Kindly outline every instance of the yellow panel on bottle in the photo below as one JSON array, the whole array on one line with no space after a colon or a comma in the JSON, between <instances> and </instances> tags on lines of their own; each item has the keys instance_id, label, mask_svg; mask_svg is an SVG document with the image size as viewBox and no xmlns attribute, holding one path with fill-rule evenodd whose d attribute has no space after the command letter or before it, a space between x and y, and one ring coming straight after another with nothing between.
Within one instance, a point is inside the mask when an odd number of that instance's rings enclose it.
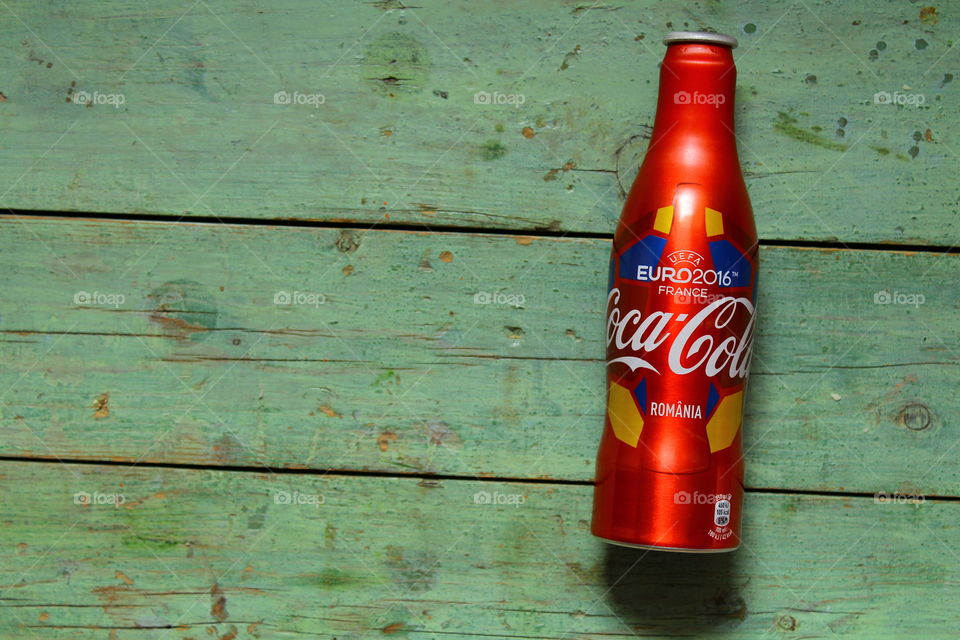
<instances>
[{"instance_id":1,"label":"yellow panel on bottle","mask_svg":"<svg viewBox=\"0 0 960 640\"><path fill-rule=\"evenodd\" d=\"M706 426L707 435L710 447L711 453L727 448L731 445L742 422L743 390L721 398L720 402Z\"/></svg>"},{"instance_id":2,"label":"yellow panel on bottle","mask_svg":"<svg viewBox=\"0 0 960 640\"><path fill-rule=\"evenodd\" d=\"M722 235L724 232L722 214L718 211L709 208L705 208L705 214L706 230L707 236L713 236Z\"/></svg>"},{"instance_id":3,"label":"yellow panel on bottle","mask_svg":"<svg viewBox=\"0 0 960 640\"><path fill-rule=\"evenodd\" d=\"M673 206L667 206L658 209L656 213L653 229L657 231L669 235L672 225L674 210Z\"/></svg>"},{"instance_id":4,"label":"yellow panel on bottle","mask_svg":"<svg viewBox=\"0 0 960 640\"><path fill-rule=\"evenodd\" d=\"M636 405L633 395L630 390L614 382L610 382L607 411L611 426L615 435L618 439L631 446L636 448L643 426L643 419Z\"/></svg>"}]
</instances>

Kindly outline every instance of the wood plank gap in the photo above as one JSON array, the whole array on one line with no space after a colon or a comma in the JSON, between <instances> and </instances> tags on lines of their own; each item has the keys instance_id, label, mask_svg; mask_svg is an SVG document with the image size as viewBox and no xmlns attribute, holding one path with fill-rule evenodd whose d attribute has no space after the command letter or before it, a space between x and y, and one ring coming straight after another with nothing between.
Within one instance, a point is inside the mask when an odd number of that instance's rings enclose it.
<instances>
[{"instance_id":1,"label":"wood plank gap","mask_svg":"<svg viewBox=\"0 0 960 640\"><path fill-rule=\"evenodd\" d=\"M500 483L505 482L521 484L552 485L593 486L593 481L549 478L529 478L485 475L481 476L373 471L349 469L323 468L304 469L290 468L274 468L262 466L224 465L204 465L183 463L139 462L66 458L53 458L0 455L0 461L48 464L73 464L91 466L158 468L200 471L232 472L298 476L327 476L414 479L418 478L424 481L455 481ZM905 497L917 501L960 502L960 496L899 494L891 492L835 491L746 486L745 490L750 493L774 495L798 495L845 498L869 498L876 499Z\"/></svg>"},{"instance_id":2,"label":"wood plank gap","mask_svg":"<svg viewBox=\"0 0 960 640\"><path fill-rule=\"evenodd\" d=\"M48 211L12 209L0 210L0 217L43 219L61 219L95 221L146 222L277 227L427 232L448 234L583 239L612 239L613 233L599 232L567 231L547 228L535 228L527 230L460 226L399 223L387 221L365 224L354 221L335 221L277 218L266 219L241 217L156 214ZM944 253L953 254L960 253L960 247L953 245L938 245L831 241L760 238L759 246L799 248L851 250L864 251Z\"/></svg>"}]
</instances>

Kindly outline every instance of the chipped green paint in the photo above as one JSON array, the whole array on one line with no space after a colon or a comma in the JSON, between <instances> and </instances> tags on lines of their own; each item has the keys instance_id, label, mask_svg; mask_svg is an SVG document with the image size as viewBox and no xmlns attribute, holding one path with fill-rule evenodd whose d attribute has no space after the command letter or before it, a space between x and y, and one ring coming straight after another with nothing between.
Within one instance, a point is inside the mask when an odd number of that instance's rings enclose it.
<instances>
[{"instance_id":1,"label":"chipped green paint","mask_svg":"<svg viewBox=\"0 0 960 640\"><path fill-rule=\"evenodd\" d=\"M814 131L807 130L797 125L798 121L796 118L787 113L779 112L777 120L774 124L773 129L801 142L818 146L835 151L844 151L848 149L847 145L834 140L830 140Z\"/></svg>"},{"instance_id":2,"label":"chipped green paint","mask_svg":"<svg viewBox=\"0 0 960 640\"><path fill-rule=\"evenodd\" d=\"M406 94L417 94L429 86L429 75L430 67L429 56L424 45L415 38L405 33L393 31L375 37L366 47L360 63L357 67L363 80L381 94L391 97Z\"/></svg>"},{"instance_id":3,"label":"chipped green paint","mask_svg":"<svg viewBox=\"0 0 960 640\"><path fill-rule=\"evenodd\" d=\"M338 568L327 568L322 571L317 578L316 583L323 587L336 588L353 587L357 586L359 581Z\"/></svg>"},{"instance_id":4,"label":"chipped green paint","mask_svg":"<svg viewBox=\"0 0 960 640\"><path fill-rule=\"evenodd\" d=\"M508 149L501 143L495 140L489 140L480 146L480 156L483 160L490 161L496 160L504 156Z\"/></svg>"},{"instance_id":5,"label":"chipped green paint","mask_svg":"<svg viewBox=\"0 0 960 640\"><path fill-rule=\"evenodd\" d=\"M387 389L390 384L399 384L395 370L389 369L376 375L375 379L370 384L371 387L375 387L383 389Z\"/></svg>"},{"instance_id":6,"label":"chipped green paint","mask_svg":"<svg viewBox=\"0 0 960 640\"><path fill-rule=\"evenodd\" d=\"M162 327L164 331L173 335L195 339L202 339L212 330L216 328L218 315L216 305L212 300L212 294L204 290L203 286L196 282L188 279L180 279L160 285L145 296L153 310L149 319Z\"/></svg>"},{"instance_id":7,"label":"chipped green paint","mask_svg":"<svg viewBox=\"0 0 960 640\"><path fill-rule=\"evenodd\" d=\"M762 238L951 245L960 242L953 150L960 147L951 51L960 13L906 3L693 3L510 3L362 0L317 5L312 1L183 7L173 0L57 4L10 0L0 115L3 138L0 208L347 222L357 230L0 217L0 454L34 461L1 460L0 637L219 638L458 638L765 637L949 638L957 627L957 555L943 552L956 540L960 503L928 496L960 496L960 462L948 454L956 440L958 258L954 255L763 246L759 328L745 428L748 488L743 549L714 558L647 554L602 545L588 534L594 453L603 411L603 297L609 242L600 238L531 237L538 230L610 233L645 146L653 114L660 35L669 29L708 28L740 37L738 130L745 173ZM517 230L518 236L361 230L384 222ZM922 108L876 103L873 93L902 87L906 77L925 98ZM480 490L524 497L520 506L478 504ZM78 92L121 95L124 100L79 106ZM108 466L56 464L57 459L129 463Z\"/></svg>"},{"instance_id":8,"label":"chipped green paint","mask_svg":"<svg viewBox=\"0 0 960 640\"><path fill-rule=\"evenodd\" d=\"M503 3L414 2L349 0L325 5L320 15L314 0L293 0L251 8L186 6L177 0L155 0L148 6L115 0L70 3L53 12L47 2L9 0L10 19L0 106L5 162L0 163L1 208L343 221L533 230L556 224L561 231L613 232L623 189L632 181L653 120L662 34L673 28L707 28L736 35L739 87L737 117L742 159L761 238L952 245L960 242L953 151L959 148L954 36L960 29L960 12L941 10L937 23L920 22L918 4L846 2L667 3L644 0L603 7L543 0ZM901 90L906 81L926 97L921 109L874 104L875 92ZM64 100L77 91L124 94L124 105L80 108ZM887 147L907 160L867 171L878 155L869 146ZM474 101L478 92L525 96L521 105ZM277 104L276 93L323 95L323 102ZM918 142L913 159L904 140L921 125L934 135ZM569 160L579 169L545 182L542 176ZM880 40L889 45L873 61L867 56ZM514 135L528 125L537 130L533 140ZM778 113L809 113L797 122L781 119ZM483 148L501 132L503 147Z\"/></svg>"},{"instance_id":9,"label":"chipped green paint","mask_svg":"<svg viewBox=\"0 0 960 640\"><path fill-rule=\"evenodd\" d=\"M137 549L155 553L156 552L166 551L181 546L181 542L169 540L164 540L145 538L134 535L122 537L120 541L126 548Z\"/></svg>"},{"instance_id":10,"label":"chipped green paint","mask_svg":"<svg viewBox=\"0 0 960 640\"><path fill-rule=\"evenodd\" d=\"M128 640L167 636L203 638L247 637L381 637L532 638L604 640L614 636L750 639L771 638L771 632L809 637L897 640L906 636L937 640L949 638L960 624L955 598L960 558L944 550L956 531L960 502L927 500L924 504L878 503L869 497L803 496L747 493L742 548L737 553L706 556L647 553L605 545L588 534L592 487L462 479L424 492L416 479L335 476L296 478L299 491L326 497L323 506L277 504L269 496L289 486L290 476L212 471L59 465L5 461L0 486L4 496L0 580L15 606L0 607L0 634L58 640L85 634ZM117 520L117 508L73 505L70 494L99 484L105 477L121 485L138 521L191 530L192 545L149 550L120 544L132 532ZM480 490L527 496L523 506L477 504L473 495ZM246 528L243 507L268 506L265 531L252 535ZM339 531L334 545L318 548L325 526L334 522ZM38 526L39 521L74 524L71 536L63 526ZM163 489L165 498L138 500Z\"/></svg>"},{"instance_id":11,"label":"chipped green paint","mask_svg":"<svg viewBox=\"0 0 960 640\"><path fill-rule=\"evenodd\" d=\"M340 229L10 219L0 222L0 295L5 333L0 334L0 388L11 389L4 398L2 455L178 463L500 476L589 481L603 413L603 311L609 247L608 240L355 230L346 244ZM952 352L960 352L956 315L958 255L766 247L761 249L760 322L747 411L747 483L753 487L862 492L907 490L960 496L960 461L949 455L928 472L930 457L954 444L951 417L960 411L960 398L949 390L960 384ZM195 284L170 298L177 308L216 308L218 320L198 341L158 323L147 293L185 279ZM119 307L74 304L77 290L123 293L127 301ZM323 294L325 304L276 304L280 291ZM184 532L157 530L155 539L190 539ZM107 393L109 414L97 409Z\"/></svg>"}]
</instances>

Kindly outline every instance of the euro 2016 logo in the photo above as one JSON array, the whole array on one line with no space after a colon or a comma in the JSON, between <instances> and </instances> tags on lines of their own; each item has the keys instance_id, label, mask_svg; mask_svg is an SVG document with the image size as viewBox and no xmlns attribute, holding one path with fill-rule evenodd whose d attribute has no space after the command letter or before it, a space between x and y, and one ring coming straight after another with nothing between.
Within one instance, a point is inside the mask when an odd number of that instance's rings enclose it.
<instances>
[{"instance_id":1,"label":"euro 2016 logo","mask_svg":"<svg viewBox=\"0 0 960 640\"><path fill-rule=\"evenodd\" d=\"M684 264L684 263L692 265L694 267L700 266L704 261L703 256L696 252L691 250L678 250L672 252L666 256L668 262L672 265Z\"/></svg>"}]
</instances>

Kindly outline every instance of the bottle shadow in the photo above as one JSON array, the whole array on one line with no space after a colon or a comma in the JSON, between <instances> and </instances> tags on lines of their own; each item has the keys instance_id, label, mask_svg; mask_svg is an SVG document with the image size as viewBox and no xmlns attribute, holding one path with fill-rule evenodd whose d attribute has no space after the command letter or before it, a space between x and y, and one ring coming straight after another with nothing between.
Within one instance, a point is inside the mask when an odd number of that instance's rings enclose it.
<instances>
[{"instance_id":1,"label":"bottle shadow","mask_svg":"<svg viewBox=\"0 0 960 640\"><path fill-rule=\"evenodd\" d=\"M653 551L623 547L607 544L604 553L604 581L607 589L605 601L619 619L637 633L677 636L733 628L742 623L747 614L747 605L741 593L747 579L738 569L738 556L743 551L709 554L699 554Z\"/></svg>"}]
</instances>

